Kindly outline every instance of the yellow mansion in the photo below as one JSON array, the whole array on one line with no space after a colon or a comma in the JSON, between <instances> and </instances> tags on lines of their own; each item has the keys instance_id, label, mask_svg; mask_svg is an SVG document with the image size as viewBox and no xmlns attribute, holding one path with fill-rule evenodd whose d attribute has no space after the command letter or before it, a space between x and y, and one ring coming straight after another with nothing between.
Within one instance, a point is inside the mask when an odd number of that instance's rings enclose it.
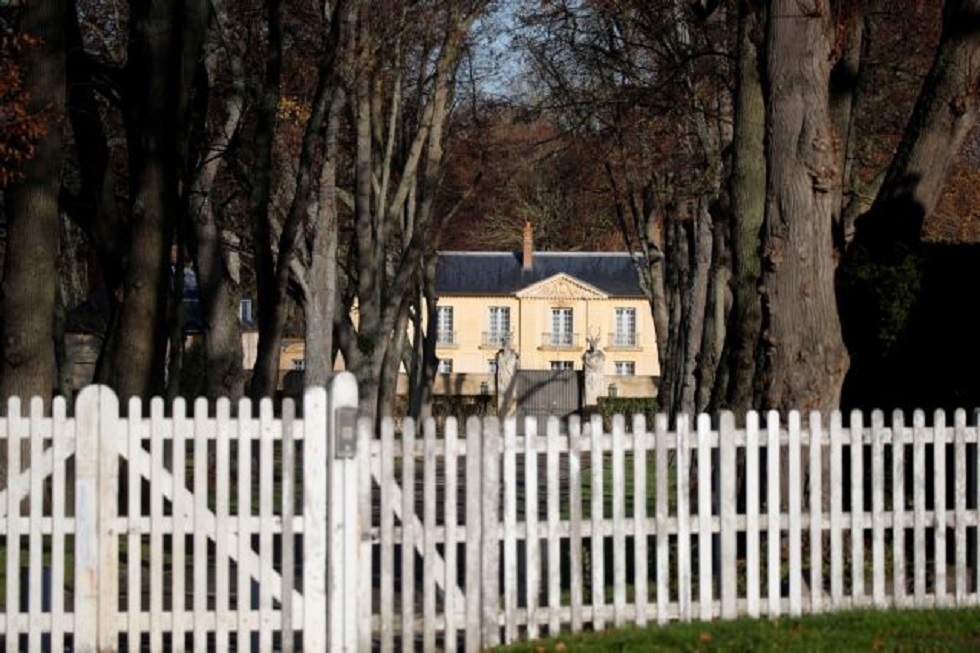
<instances>
[{"instance_id":1,"label":"yellow mansion","mask_svg":"<svg viewBox=\"0 0 980 653\"><path fill-rule=\"evenodd\" d=\"M492 377L496 371L497 354L507 342L517 354L519 370L582 370L584 353L591 347L603 351L606 394L641 397L655 396L655 383L660 374L651 308L638 282L633 259L629 253L586 252L534 252L531 225L525 223L523 252L439 252L436 276L438 353L440 374L478 378Z\"/></svg>"}]
</instances>

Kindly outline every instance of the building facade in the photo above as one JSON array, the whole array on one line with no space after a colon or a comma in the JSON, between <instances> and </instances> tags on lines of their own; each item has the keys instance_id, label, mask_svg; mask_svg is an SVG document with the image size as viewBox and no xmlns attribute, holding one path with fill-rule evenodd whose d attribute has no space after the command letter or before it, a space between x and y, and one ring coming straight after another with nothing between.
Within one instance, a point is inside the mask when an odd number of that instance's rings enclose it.
<instances>
[{"instance_id":1,"label":"building facade","mask_svg":"<svg viewBox=\"0 0 980 653\"><path fill-rule=\"evenodd\" d=\"M634 257L627 253L587 252L534 252L531 225L525 224L523 252L440 252L436 276L437 312L437 353L440 373L447 375L495 375L498 353L507 342L517 354L520 370L582 370L584 354L590 349L603 351L607 394L652 397L660 374L653 321L649 303L637 280Z\"/></svg>"}]
</instances>

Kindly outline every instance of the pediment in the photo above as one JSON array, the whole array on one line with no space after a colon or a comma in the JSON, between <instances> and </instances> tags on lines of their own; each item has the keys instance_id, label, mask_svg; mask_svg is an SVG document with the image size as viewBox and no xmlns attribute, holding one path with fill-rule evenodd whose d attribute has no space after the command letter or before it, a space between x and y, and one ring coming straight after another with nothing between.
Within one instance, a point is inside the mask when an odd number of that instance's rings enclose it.
<instances>
[{"instance_id":1,"label":"pediment","mask_svg":"<svg viewBox=\"0 0 980 653\"><path fill-rule=\"evenodd\" d=\"M603 299L608 298L607 294L593 286L565 273L560 273L529 286L516 293L517 297L524 299L528 298L539 299Z\"/></svg>"}]
</instances>

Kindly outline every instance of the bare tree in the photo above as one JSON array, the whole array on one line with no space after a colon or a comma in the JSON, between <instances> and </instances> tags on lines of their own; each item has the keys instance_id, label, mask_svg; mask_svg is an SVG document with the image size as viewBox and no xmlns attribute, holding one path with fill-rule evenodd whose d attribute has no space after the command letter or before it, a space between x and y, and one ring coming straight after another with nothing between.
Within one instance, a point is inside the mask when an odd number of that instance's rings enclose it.
<instances>
[{"instance_id":1,"label":"bare tree","mask_svg":"<svg viewBox=\"0 0 980 653\"><path fill-rule=\"evenodd\" d=\"M195 74L201 59L209 6L204 0L155 1L134 3L129 16L129 44L126 75L129 170L128 246L124 254L122 295L117 322L112 323L104 345L99 379L114 388L121 397L158 395L163 393L170 319L171 256L176 216L182 204L182 190L190 179L188 128Z\"/></svg>"},{"instance_id":2,"label":"bare tree","mask_svg":"<svg viewBox=\"0 0 980 653\"><path fill-rule=\"evenodd\" d=\"M841 335L834 291L835 257L832 230L834 211L832 187L838 182L829 96L834 33L830 9L777 2L770 4L766 41L767 134L766 157L768 171L766 213L762 234L763 271L761 278L762 326L762 365L756 378L764 407L782 410L829 410L837 407L848 359Z\"/></svg>"},{"instance_id":3,"label":"bare tree","mask_svg":"<svg viewBox=\"0 0 980 653\"><path fill-rule=\"evenodd\" d=\"M353 234L350 269L356 324L346 320L341 342L346 364L357 375L365 413L374 416L391 412L397 375L403 360L405 333L412 304L418 306L417 285L427 254L432 254L430 239L438 233L441 220L435 215L435 201L443 169L445 131L453 103L456 74L469 29L486 6L485 0L455 0L427 8L405 3L385 3L386 11L381 13L375 3L366 3L358 14L355 68L349 80L354 138Z\"/></svg>"},{"instance_id":4,"label":"bare tree","mask_svg":"<svg viewBox=\"0 0 980 653\"><path fill-rule=\"evenodd\" d=\"M65 0L43 0L26 4L21 10L21 31L39 40L35 46L24 49L23 81L31 96L27 109L29 114L46 113L49 117L42 136L36 140L34 156L22 167L22 178L6 189L7 237L0 305L2 364L0 368L0 397L20 396L25 402L36 395L49 404L55 380L54 326L58 278L56 265L60 224L59 199L63 158L63 119L66 100L65 26L66 4Z\"/></svg>"}]
</instances>

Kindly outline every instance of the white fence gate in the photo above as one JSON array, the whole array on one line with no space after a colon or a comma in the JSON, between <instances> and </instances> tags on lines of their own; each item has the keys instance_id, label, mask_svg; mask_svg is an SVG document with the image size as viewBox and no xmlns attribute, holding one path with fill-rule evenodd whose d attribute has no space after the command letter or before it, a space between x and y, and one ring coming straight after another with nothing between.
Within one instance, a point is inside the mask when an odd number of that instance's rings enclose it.
<instances>
[{"instance_id":1,"label":"white fence gate","mask_svg":"<svg viewBox=\"0 0 980 653\"><path fill-rule=\"evenodd\" d=\"M153 400L147 419L138 400L131 401L125 418L114 394L104 387L89 387L80 394L73 419L66 416L64 401L54 401L51 417L43 417L39 400L32 403L29 416L21 416L19 401L13 400L0 427L5 482L0 497L3 589L0 634L6 651L275 650L366 650L370 645L356 617L369 566L357 563L361 550L357 516L355 440L357 389L352 375L335 377L329 394L321 389L306 392L301 420L287 401L282 419L274 419L271 401L262 401L257 420L245 399L232 419L229 401L219 401L210 417L207 401L197 401L191 417L180 399L166 417L162 400Z\"/></svg>"}]
</instances>

